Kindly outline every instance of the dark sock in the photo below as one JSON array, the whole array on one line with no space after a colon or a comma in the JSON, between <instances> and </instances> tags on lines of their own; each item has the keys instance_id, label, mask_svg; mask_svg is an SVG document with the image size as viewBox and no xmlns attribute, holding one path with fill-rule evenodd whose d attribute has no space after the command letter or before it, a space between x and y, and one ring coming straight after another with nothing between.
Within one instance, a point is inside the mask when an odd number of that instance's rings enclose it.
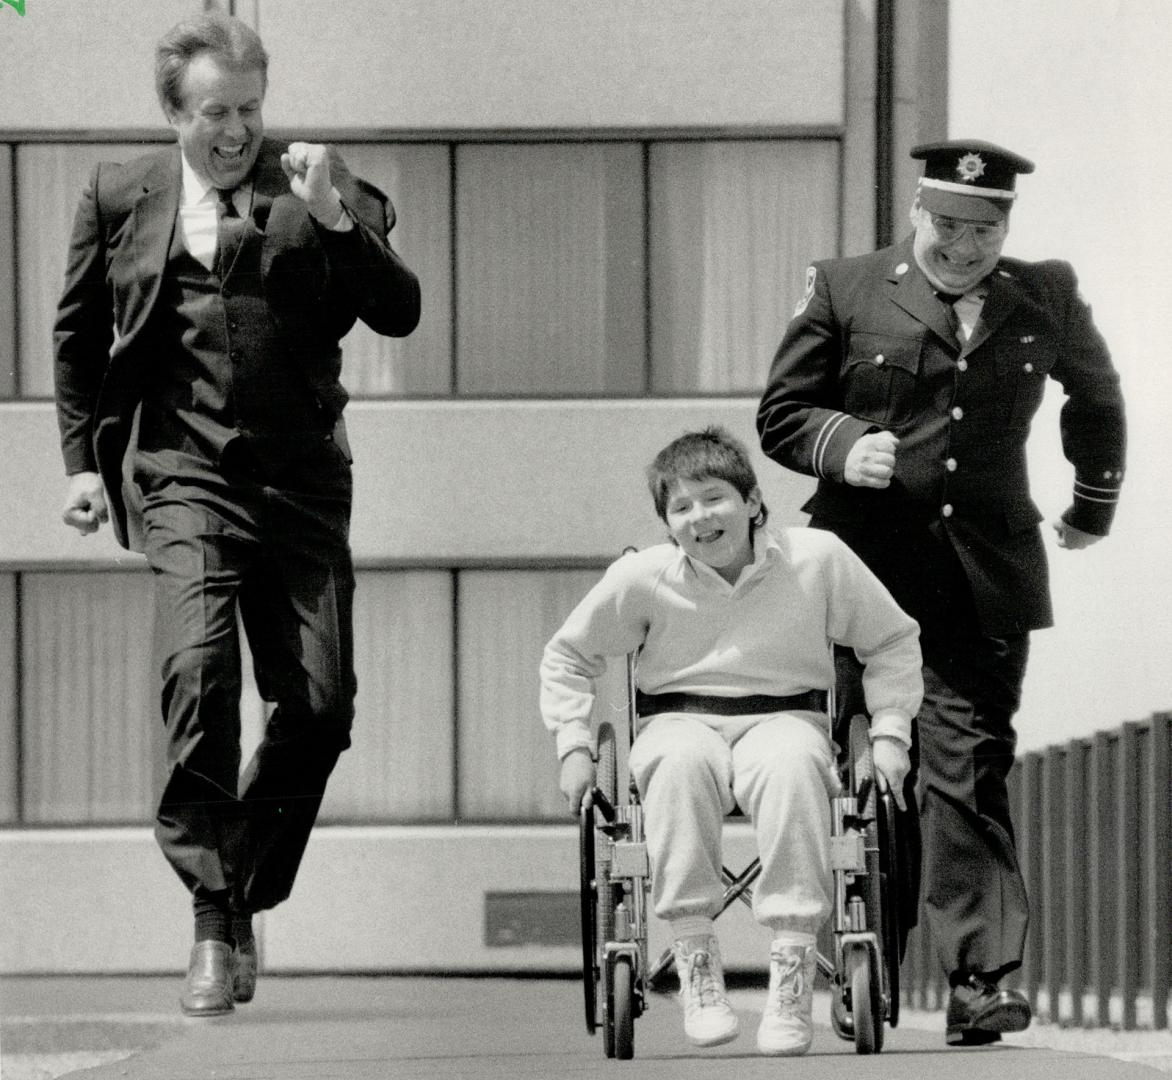
<instances>
[{"instance_id":1,"label":"dark sock","mask_svg":"<svg viewBox=\"0 0 1172 1080\"><path fill-rule=\"evenodd\" d=\"M243 948L254 944L254 937L250 915L233 913L230 922L230 931L236 945Z\"/></svg>"},{"instance_id":2,"label":"dark sock","mask_svg":"<svg viewBox=\"0 0 1172 1080\"><path fill-rule=\"evenodd\" d=\"M232 944L231 915L227 906L226 893L196 894L193 898L193 906L195 921L195 941L212 940Z\"/></svg>"}]
</instances>

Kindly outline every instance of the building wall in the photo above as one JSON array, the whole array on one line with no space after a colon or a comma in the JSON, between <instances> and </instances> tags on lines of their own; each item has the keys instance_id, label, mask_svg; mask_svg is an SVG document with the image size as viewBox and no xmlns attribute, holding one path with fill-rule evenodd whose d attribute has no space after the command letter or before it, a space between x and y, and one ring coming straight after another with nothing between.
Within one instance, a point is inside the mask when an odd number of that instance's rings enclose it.
<instances>
[{"instance_id":1,"label":"building wall","mask_svg":"<svg viewBox=\"0 0 1172 1080\"><path fill-rule=\"evenodd\" d=\"M359 702L354 745L337 769L295 898L263 920L266 962L271 968L574 966L577 947L534 940L513 948L486 944L490 896L509 889L563 898L578 886L551 747L536 712L536 667L542 644L610 558L662 535L641 491L641 467L675 433L718 420L753 445L753 412L772 350L797 299L808 258L872 246L875 216L876 5L866 0L811 5L797 0L673 0L672 4L356 1L339 8L295 0L240 0L234 10L260 27L273 58L266 121L275 133L336 141L354 168L389 192L401 216L392 241L424 281L424 319L413 337L394 343L357 330L345 343L356 486L353 542L358 571ZM93 5L69 0L0 17L0 349L13 361L0 369L0 490L11 494L0 530L0 770L0 907L19 914L0 931L0 970L161 970L181 963L188 934L182 892L153 850L148 825L161 776L149 577L140 558L119 551L108 534L81 538L58 522L63 491L53 418L50 332L73 210L91 165L168 143L149 84L152 42L193 3ZM927 46L941 31L936 4L903 4L894 125L903 141L941 128L938 67ZM768 500L778 521L796 521L809 484L757 458ZM149 925L94 947L95 896L109 926L126 894L143 895ZM433 896L460 893L442 949L424 924ZM250 686L244 703L246 741L255 741L265 710ZM396 940L397 913L415 920L406 941ZM750 927L743 956L756 956Z\"/></svg>"}]
</instances>

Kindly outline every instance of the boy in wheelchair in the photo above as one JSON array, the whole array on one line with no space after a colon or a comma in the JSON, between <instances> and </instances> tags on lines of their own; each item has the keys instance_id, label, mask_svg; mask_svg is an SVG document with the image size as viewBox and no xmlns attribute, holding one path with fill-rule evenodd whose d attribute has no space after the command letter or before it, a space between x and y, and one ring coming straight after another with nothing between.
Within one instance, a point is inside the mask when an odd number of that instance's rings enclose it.
<instances>
[{"instance_id":1,"label":"boy in wheelchair","mask_svg":"<svg viewBox=\"0 0 1172 1080\"><path fill-rule=\"evenodd\" d=\"M738 805L751 820L763 869L753 899L754 917L770 931L770 983L756 1042L763 1055L802 1055L811 1045L816 933L831 911L830 799L839 789L825 701L835 678L830 643L851 647L861 662L878 784L902 802L912 724L922 693L917 625L856 556L831 533L807 528L764 529L767 513L747 451L722 428L712 427L677 438L660 452L646 472L656 512L668 529L670 541L618 558L546 645L541 666L541 706L544 723L556 736L561 788L575 812L595 779L589 723L597 680L611 658L638 650L636 678L639 727L628 761L644 807L654 913L669 924L686 1036L696 1046L716 1046L736 1038L740 1023L726 996L714 918L720 907L722 820Z\"/></svg>"}]
</instances>

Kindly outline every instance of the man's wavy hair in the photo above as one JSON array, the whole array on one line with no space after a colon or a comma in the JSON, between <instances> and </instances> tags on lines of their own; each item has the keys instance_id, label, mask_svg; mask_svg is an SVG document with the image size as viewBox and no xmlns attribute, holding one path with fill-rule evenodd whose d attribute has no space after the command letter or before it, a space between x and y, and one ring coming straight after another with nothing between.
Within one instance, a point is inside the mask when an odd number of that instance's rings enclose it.
<instances>
[{"instance_id":1,"label":"man's wavy hair","mask_svg":"<svg viewBox=\"0 0 1172 1080\"><path fill-rule=\"evenodd\" d=\"M258 70L262 76L262 86L267 89L267 74L269 58L258 34L240 19L217 12L207 12L179 22L161 38L156 48L155 65L156 91L165 116L183 109L183 78L190 63L201 53L210 53L228 67L240 71Z\"/></svg>"},{"instance_id":2,"label":"man's wavy hair","mask_svg":"<svg viewBox=\"0 0 1172 1080\"><path fill-rule=\"evenodd\" d=\"M721 426L712 424L700 431L688 432L674 440L660 451L646 470L647 480L657 515L666 523L666 510L672 486L681 479L697 482L713 478L726 481L746 500L759 485L746 447ZM768 518L768 510L762 501L761 510L751 523L754 528L763 526Z\"/></svg>"}]
</instances>

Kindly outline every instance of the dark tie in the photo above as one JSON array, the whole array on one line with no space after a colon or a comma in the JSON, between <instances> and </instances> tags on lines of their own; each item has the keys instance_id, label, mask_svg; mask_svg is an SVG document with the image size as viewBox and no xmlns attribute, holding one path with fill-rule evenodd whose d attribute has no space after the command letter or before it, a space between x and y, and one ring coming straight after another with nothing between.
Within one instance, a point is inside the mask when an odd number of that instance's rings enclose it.
<instances>
[{"instance_id":1,"label":"dark tie","mask_svg":"<svg viewBox=\"0 0 1172 1080\"><path fill-rule=\"evenodd\" d=\"M238 212L232 200L233 189L217 189L217 242L213 265L213 271L223 278L231 269L245 222Z\"/></svg>"},{"instance_id":2,"label":"dark tie","mask_svg":"<svg viewBox=\"0 0 1172 1080\"><path fill-rule=\"evenodd\" d=\"M938 290L936 294L943 306L946 318L954 336L960 341L960 321L954 306L956 302L962 298L963 294L953 294Z\"/></svg>"}]
</instances>

